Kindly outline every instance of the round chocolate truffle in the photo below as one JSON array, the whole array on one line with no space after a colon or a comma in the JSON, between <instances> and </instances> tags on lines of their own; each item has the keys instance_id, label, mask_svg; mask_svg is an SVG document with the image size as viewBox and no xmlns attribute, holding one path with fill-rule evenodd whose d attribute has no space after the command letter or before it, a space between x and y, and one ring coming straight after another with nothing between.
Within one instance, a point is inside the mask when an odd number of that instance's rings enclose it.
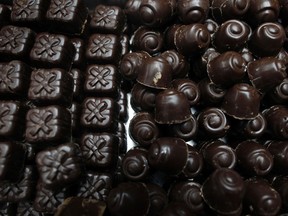
<instances>
[{"instance_id":1,"label":"round chocolate truffle","mask_svg":"<svg viewBox=\"0 0 288 216\"><path fill-rule=\"evenodd\" d=\"M287 175L288 173L288 141L271 141L267 146L268 151L271 153L274 159L274 162L273 171L278 173L280 174Z\"/></svg>"},{"instance_id":2,"label":"round chocolate truffle","mask_svg":"<svg viewBox=\"0 0 288 216\"><path fill-rule=\"evenodd\" d=\"M191 212L187 205L185 203L179 202L170 202L166 208L158 215L161 216L191 216Z\"/></svg>"},{"instance_id":3,"label":"round chocolate truffle","mask_svg":"<svg viewBox=\"0 0 288 216\"><path fill-rule=\"evenodd\" d=\"M164 209L165 209L168 204L168 197L166 192L163 188L158 185L149 183L149 184L146 185L148 190L150 201L150 206L148 215L153 216L153 215L157 215Z\"/></svg>"},{"instance_id":4,"label":"round chocolate truffle","mask_svg":"<svg viewBox=\"0 0 288 216\"><path fill-rule=\"evenodd\" d=\"M238 162L239 167L247 174L250 175L256 175L261 176L266 175L272 170L273 164L273 157L269 151L262 145L255 141L251 140L246 140L238 144L235 150Z\"/></svg>"},{"instance_id":5,"label":"round chocolate truffle","mask_svg":"<svg viewBox=\"0 0 288 216\"><path fill-rule=\"evenodd\" d=\"M200 99L200 92L198 87L196 83L193 81L189 79L174 79L172 82L172 86L177 90L180 92L183 92L187 98L188 101L191 107L192 106L197 105Z\"/></svg>"},{"instance_id":6,"label":"round chocolate truffle","mask_svg":"<svg viewBox=\"0 0 288 216\"><path fill-rule=\"evenodd\" d=\"M206 180L203 184L201 189L202 195L205 201L210 207L212 209L221 214L232 214L239 211L239 208L242 208L242 200L245 192L244 183L241 176L233 170L225 168L219 168L214 171Z\"/></svg>"},{"instance_id":7,"label":"round chocolate truffle","mask_svg":"<svg viewBox=\"0 0 288 216\"><path fill-rule=\"evenodd\" d=\"M149 174L150 168L148 162L147 156L148 152L146 149L136 148L132 148L134 149L131 149L127 152L122 160L122 172L124 175L128 180L137 181L142 181L146 179Z\"/></svg>"},{"instance_id":8,"label":"round chocolate truffle","mask_svg":"<svg viewBox=\"0 0 288 216\"><path fill-rule=\"evenodd\" d=\"M287 212L288 208L288 177L286 176L277 176L277 177L273 179L272 186L279 194L281 198L282 202L282 207L284 208L284 212L286 210ZM284 214L283 216L285 216Z\"/></svg>"},{"instance_id":9,"label":"round chocolate truffle","mask_svg":"<svg viewBox=\"0 0 288 216\"><path fill-rule=\"evenodd\" d=\"M150 113L144 112L140 112L135 115L134 115L129 124L129 134L133 141L139 145L145 148L145 147L149 147L152 143L154 141L159 137L160 133L159 127L158 126L154 120L154 118Z\"/></svg>"},{"instance_id":10,"label":"round chocolate truffle","mask_svg":"<svg viewBox=\"0 0 288 216\"><path fill-rule=\"evenodd\" d=\"M169 130L173 136L178 137L185 140L185 141L189 141L196 137L196 136L198 132L198 123L193 114L190 120L189 118L187 121L177 124L168 125L168 130Z\"/></svg>"},{"instance_id":11,"label":"round chocolate truffle","mask_svg":"<svg viewBox=\"0 0 288 216\"><path fill-rule=\"evenodd\" d=\"M219 27L219 24L212 19L206 19L204 22L204 24L206 27L211 36L211 38L218 29Z\"/></svg>"},{"instance_id":12,"label":"round chocolate truffle","mask_svg":"<svg viewBox=\"0 0 288 216\"><path fill-rule=\"evenodd\" d=\"M246 47L244 47L240 52L242 56L242 57L248 65L249 62L251 62L255 60L255 58L248 48Z\"/></svg>"},{"instance_id":13,"label":"round chocolate truffle","mask_svg":"<svg viewBox=\"0 0 288 216\"><path fill-rule=\"evenodd\" d=\"M178 29L181 25L182 24L172 24L172 25L167 27L164 33L165 35L165 46L170 49L176 49L175 43L176 33Z\"/></svg>"},{"instance_id":14,"label":"round chocolate truffle","mask_svg":"<svg viewBox=\"0 0 288 216\"><path fill-rule=\"evenodd\" d=\"M107 199L107 206L110 213L111 214L117 216L136 216L134 215L144 216L148 213L150 205L149 194L147 189L145 185L141 183L135 182L123 182L125 183L121 183L110 191L110 192Z\"/></svg>"},{"instance_id":15,"label":"round chocolate truffle","mask_svg":"<svg viewBox=\"0 0 288 216\"><path fill-rule=\"evenodd\" d=\"M140 20L139 11L138 13L142 0L127 0L125 4L124 11L126 15L129 22L135 24L139 24Z\"/></svg>"},{"instance_id":16,"label":"round chocolate truffle","mask_svg":"<svg viewBox=\"0 0 288 216\"><path fill-rule=\"evenodd\" d=\"M161 137L154 141L150 147L148 153L148 160L151 167L167 173L168 174L172 175L176 175L180 173L184 168L186 164L188 157L188 147L185 141L179 138L167 137Z\"/></svg>"},{"instance_id":17,"label":"round chocolate truffle","mask_svg":"<svg viewBox=\"0 0 288 216\"><path fill-rule=\"evenodd\" d=\"M203 166L203 159L201 154L193 147L189 145L188 146L188 158L185 166L179 176L180 178L182 177L185 179L189 179L193 178L197 176L201 173Z\"/></svg>"},{"instance_id":18,"label":"round chocolate truffle","mask_svg":"<svg viewBox=\"0 0 288 216\"><path fill-rule=\"evenodd\" d=\"M288 78L285 78L280 84L273 88L271 90L267 92L267 94L269 101L271 101L272 104L287 104L288 100Z\"/></svg>"},{"instance_id":19,"label":"round chocolate truffle","mask_svg":"<svg viewBox=\"0 0 288 216\"><path fill-rule=\"evenodd\" d=\"M238 83L228 89L224 97L222 104L222 109L227 115L231 116L236 119L252 119L256 117L258 115L260 107L260 95L256 89L252 86L248 84L244 83Z\"/></svg>"}]
</instances>

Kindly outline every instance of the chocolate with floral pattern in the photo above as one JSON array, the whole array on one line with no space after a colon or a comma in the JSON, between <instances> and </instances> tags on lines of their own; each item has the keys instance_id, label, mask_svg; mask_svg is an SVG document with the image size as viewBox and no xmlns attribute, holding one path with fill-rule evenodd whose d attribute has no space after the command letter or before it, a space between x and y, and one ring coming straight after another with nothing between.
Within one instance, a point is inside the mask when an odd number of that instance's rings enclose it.
<instances>
[{"instance_id":1,"label":"chocolate with floral pattern","mask_svg":"<svg viewBox=\"0 0 288 216\"><path fill-rule=\"evenodd\" d=\"M75 48L69 38L63 35L57 34L51 34L47 32L37 34L34 45L30 53L30 59L33 66L43 68L52 68L57 67L68 70L70 69L74 58L75 52Z\"/></svg>"},{"instance_id":2,"label":"chocolate with floral pattern","mask_svg":"<svg viewBox=\"0 0 288 216\"><path fill-rule=\"evenodd\" d=\"M20 27L9 25L2 27L0 31L0 58L2 61L19 59L17 60L28 60L27 56L29 56L29 53L33 45L33 44L35 38L35 34L31 29L24 27Z\"/></svg>"},{"instance_id":3,"label":"chocolate with floral pattern","mask_svg":"<svg viewBox=\"0 0 288 216\"><path fill-rule=\"evenodd\" d=\"M71 115L68 110L61 106L55 105L50 105L52 106L38 107L32 108L27 112L26 117L26 129L25 133L26 141L32 144L37 144L38 147L43 147L46 145L51 144L55 145L61 143L69 141L71 137Z\"/></svg>"},{"instance_id":4,"label":"chocolate with floral pattern","mask_svg":"<svg viewBox=\"0 0 288 216\"><path fill-rule=\"evenodd\" d=\"M54 68L52 69L36 69L32 71L31 75L30 86L28 92L28 99L38 106L42 105L59 105L69 107L72 101L73 86L73 82L72 78L68 72L62 69Z\"/></svg>"},{"instance_id":5,"label":"chocolate with floral pattern","mask_svg":"<svg viewBox=\"0 0 288 216\"><path fill-rule=\"evenodd\" d=\"M17 214L15 215L20 216L48 216L43 213L39 212L34 209L32 201L27 201L25 202L19 202L17 206Z\"/></svg>"}]
</instances>

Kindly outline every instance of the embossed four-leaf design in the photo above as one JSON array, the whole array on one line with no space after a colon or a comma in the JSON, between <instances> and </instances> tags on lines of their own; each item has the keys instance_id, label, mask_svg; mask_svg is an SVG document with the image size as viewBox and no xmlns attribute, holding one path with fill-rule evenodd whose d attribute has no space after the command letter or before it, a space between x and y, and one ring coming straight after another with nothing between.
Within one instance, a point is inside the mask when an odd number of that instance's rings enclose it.
<instances>
[{"instance_id":1,"label":"embossed four-leaf design","mask_svg":"<svg viewBox=\"0 0 288 216\"><path fill-rule=\"evenodd\" d=\"M109 68L105 67L94 67L89 70L89 80L90 80L89 84L91 87L95 87L99 82L102 86L105 86L109 84L109 80L108 82L107 77L110 75L111 71Z\"/></svg>"},{"instance_id":2,"label":"embossed four-leaf design","mask_svg":"<svg viewBox=\"0 0 288 216\"><path fill-rule=\"evenodd\" d=\"M87 109L88 109L90 113L87 115L85 119L89 122L93 121L93 120L95 117L98 121L103 122L106 118L104 114L103 115L103 111L105 111L108 106L108 104L104 101L96 103L98 102L96 101L91 100L87 102Z\"/></svg>"},{"instance_id":3,"label":"embossed four-leaf design","mask_svg":"<svg viewBox=\"0 0 288 216\"><path fill-rule=\"evenodd\" d=\"M39 39L38 37L38 41L35 45L35 53L40 56L42 55L46 57L52 57L60 52L62 50L59 50L59 46L58 46L61 42L60 38L56 37L54 37L46 35L42 35Z\"/></svg>"},{"instance_id":4,"label":"embossed four-leaf design","mask_svg":"<svg viewBox=\"0 0 288 216\"><path fill-rule=\"evenodd\" d=\"M95 12L93 17L94 21L96 21L97 22L99 26L104 26L113 21L115 21L116 18L115 11L113 8L111 8L103 6L99 6Z\"/></svg>"},{"instance_id":5,"label":"embossed four-leaf design","mask_svg":"<svg viewBox=\"0 0 288 216\"><path fill-rule=\"evenodd\" d=\"M50 125L49 125L51 121L52 121L54 117L52 112L48 110L49 111L38 112L40 113L36 112L31 113L30 118L31 122L33 123L33 127L31 127L31 131L30 133L34 136L36 136L41 133L48 135L52 132L52 129Z\"/></svg>"},{"instance_id":6,"label":"embossed four-leaf design","mask_svg":"<svg viewBox=\"0 0 288 216\"><path fill-rule=\"evenodd\" d=\"M6 123L5 123L8 119L9 121L10 112L11 110L9 106L7 105L3 105L5 106L1 107L0 112L0 129L1 129L6 126Z\"/></svg>"},{"instance_id":7,"label":"embossed four-leaf design","mask_svg":"<svg viewBox=\"0 0 288 216\"><path fill-rule=\"evenodd\" d=\"M37 86L36 84L33 89L34 94L40 94L43 92L47 92L48 94L52 94L51 93L56 90L54 89L59 86L57 84L55 81L57 81L57 75L54 73L53 72L49 73L42 73L42 71L39 71L35 73L34 77L33 77L35 82L37 82Z\"/></svg>"},{"instance_id":8,"label":"embossed four-leaf design","mask_svg":"<svg viewBox=\"0 0 288 216\"><path fill-rule=\"evenodd\" d=\"M113 47L112 41L110 37L104 37L106 36L100 37L100 36L98 37L93 39L92 41L93 45L90 50L91 53L97 55L105 54L106 53L110 51Z\"/></svg>"},{"instance_id":9,"label":"embossed four-leaf design","mask_svg":"<svg viewBox=\"0 0 288 216\"><path fill-rule=\"evenodd\" d=\"M96 176L87 176L85 183L82 185L81 186L79 196L83 197L96 199L99 200L104 200L108 193L107 185L105 181L105 180L100 177Z\"/></svg>"},{"instance_id":10,"label":"embossed four-leaf design","mask_svg":"<svg viewBox=\"0 0 288 216\"><path fill-rule=\"evenodd\" d=\"M70 9L73 4L73 0L52 0L52 3L49 10L51 14L52 14L56 16L62 17L66 17L68 14L72 12Z\"/></svg>"},{"instance_id":11,"label":"embossed four-leaf design","mask_svg":"<svg viewBox=\"0 0 288 216\"><path fill-rule=\"evenodd\" d=\"M35 0L16 0L14 5L13 6L13 10L17 16L20 16L22 18L26 18L30 16L37 10L32 7L35 5Z\"/></svg>"},{"instance_id":12,"label":"embossed four-leaf design","mask_svg":"<svg viewBox=\"0 0 288 216\"><path fill-rule=\"evenodd\" d=\"M5 50L3 49L9 50L14 49L20 46L20 44L21 44L25 43L20 39L22 38L24 34L23 30L20 29L16 27L11 27L3 28L1 32L0 39L0 50Z\"/></svg>"},{"instance_id":13,"label":"embossed four-leaf design","mask_svg":"<svg viewBox=\"0 0 288 216\"><path fill-rule=\"evenodd\" d=\"M86 139L84 142L85 144L83 148L82 148L84 156L87 160L91 160L95 161L99 160L100 161L104 159L109 153L110 149L107 145L107 141L102 137L96 136L92 137L94 138L90 137L86 138Z\"/></svg>"},{"instance_id":14,"label":"embossed four-leaf design","mask_svg":"<svg viewBox=\"0 0 288 216\"><path fill-rule=\"evenodd\" d=\"M16 70L15 65L11 64L4 66L2 70L0 67L1 72L0 75L0 89L10 88L9 89L11 90L12 83L13 85L15 81L14 72L15 74Z\"/></svg>"}]
</instances>

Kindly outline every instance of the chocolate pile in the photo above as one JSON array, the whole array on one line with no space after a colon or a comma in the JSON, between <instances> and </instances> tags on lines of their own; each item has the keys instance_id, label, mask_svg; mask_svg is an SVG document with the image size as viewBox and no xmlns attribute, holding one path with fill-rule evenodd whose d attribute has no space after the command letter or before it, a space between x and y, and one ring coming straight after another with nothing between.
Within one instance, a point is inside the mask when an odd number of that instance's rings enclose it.
<instances>
[{"instance_id":1,"label":"chocolate pile","mask_svg":"<svg viewBox=\"0 0 288 216\"><path fill-rule=\"evenodd\" d=\"M287 75L288 55L288 0L282 0L157 0L97 1L88 10L84 0L15 0L0 2L0 215L55 215L59 216L74 215L140 215L218 215L222 216L259 215L280 215L288 212L287 188L288 184L288 79Z\"/></svg>"}]
</instances>

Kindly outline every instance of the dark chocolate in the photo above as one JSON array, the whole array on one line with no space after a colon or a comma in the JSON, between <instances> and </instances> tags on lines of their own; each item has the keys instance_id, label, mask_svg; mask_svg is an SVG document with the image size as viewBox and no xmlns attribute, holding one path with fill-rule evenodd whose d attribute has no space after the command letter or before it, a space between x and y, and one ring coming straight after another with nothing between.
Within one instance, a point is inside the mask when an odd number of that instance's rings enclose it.
<instances>
[{"instance_id":1,"label":"dark chocolate","mask_svg":"<svg viewBox=\"0 0 288 216\"><path fill-rule=\"evenodd\" d=\"M286 77L282 82L273 88L269 91L267 93L268 98L271 102L273 104L283 104L287 103L288 99L288 80Z\"/></svg>"},{"instance_id":2,"label":"dark chocolate","mask_svg":"<svg viewBox=\"0 0 288 216\"><path fill-rule=\"evenodd\" d=\"M47 216L47 214L42 213L35 210L33 206L33 203L32 203L28 201L24 202L19 202L19 204L17 206L17 212L16 216L24 216L28 215L39 216Z\"/></svg>"},{"instance_id":3,"label":"dark chocolate","mask_svg":"<svg viewBox=\"0 0 288 216\"><path fill-rule=\"evenodd\" d=\"M75 50L75 53L73 61L73 67L77 68L81 68L85 67L85 45L84 40L83 40L79 38L72 38L71 41L74 46Z\"/></svg>"},{"instance_id":4,"label":"dark chocolate","mask_svg":"<svg viewBox=\"0 0 288 216\"><path fill-rule=\"evenodd\" d=\"M168 199L166 191L163 188L156 184L148 183L146 186L149 194L150 204L149 211L148 215L155 216L153 215L157 215L167 206L168 202Z\"/></svg>"},{"instance_id":5,"label":"dark chocolate","mask_svg":"<svg viewBox=\"0 0 288 216\"><path fill-rule=\"evenodd\" d=\"M288 156L287 158L288 152L288 142L286 141L276 141L276 140L268 143L267 147L268 151L272 154L274 163L273 170L273 171L277 173L286 175L288 172L287 173L288 161Z\"/></svg>"},{"instance_id":6,"label":"dark chocolate","mask_svg":"<svg viewBox=\"0 0 288 216\"><path fill-rule=\"evenodd\" d=\"M11 11L8 6L4 4L0 4L0 21L1 19L0 27L7 25L10 23Z\"/></svg>"},{"instance_id":7,"label":"dark chocolate","mask_svg":"<svg viewBox=\"0 0 288 216\"><path fill-rule=\"evenodd\" d=\"M119 98L117 102L117 103L119 107L119 120L123 122L127 122L129 116L128 109L128 96L126 91L122 89L120 89L119 92Z\"/></svg>"},{"instance_id":8,"label":"dark chocolate","mask_svg":"<svg viewBox=\"0 0 288 216\"><path fill-rule=\"evenodd\" d=\"M204 24L206 27L211 36L211 38L213 37L214 33L218 30L219 26L219 24L212 19L206 19L204 22Z\"/></svg>"},{"instance_id":9,"label":"dark chocolate","mask_svg":"<svg viewBox=\"0 0 288 216\"><path fill-rule=\"evenodd\" d=\"M158 215L161 216L173 216L177 215L186 216L191 216L191 212L189 208L185 203L181 202L170 202L166 208Z\"/></svg>"},{"instance_id":10,"label":"dark chocolate","mask_svg":"<svg viewBox=\"0 0 288 216\"><path fill-rule=\"evenodd\" d=\"M124 11L127 17L129 23L133 24L137 24L137 26L140 22L139 8L142 1L143 0L127 0L125 3Z\"/></svg>"},{"instance_id":11,"label":"dark chocolate","mask_svg":"<svg viewBox=\"0 0 288 216\"><path fill-rule=\"evenodd\" d=\"M188 101L191 107L197 105L200 100L200 92L198 87L196 83L193 81L189 79L174 79L172 82L172 86L177 90L180 92L183 92L187 98Z\"/></svg>"},{"instance_id":12,"label":"dark chocolate","mask_svg":"<svg viewBox=\"0 0 288 216\"><path fill-rule=\"evenodd\" d=\"M176 49L175 41L176 35L176 33L179 27L183 25L176 23L178 24L173 24L167 27L164 33L165 47L169 48L170 49Z\"/></svg>"},{"instance_id":13,"label":"dark chocolate","mask_svg":"<svg viewBox=\"0 0 288 216\"><path fill-rule=\"evenodd\" d=\"M80 134L80 129L79 131L80 124L80 120L81 108L80 104L79 104L76 102L72 102L71 106L70 106L69 110L71 114L71 122L72 136L76 138L78 138Z\"/></svg>"},{"instance_id":14,"label":"dark chocolate","mask_svg":"<svg viewBox=\"0 0 288 216\"><path fill-rule=\"evenodd\" d=\"M288 177L286 176L278 176L273 179L272 186L279 194L281 198L282 204L283 212L287 211L288 207ZM284 216L283 214L282 216Z\"/></svg>"},{"instance_id":15,"label":"dark chocolate","mask_svg":"<svg viewBox=\"0 0 288 216\"><path fill-rule=\"evenodd\" d=\"M6 202L2 202L4 203L0 203L0 215L3 216L1 215L6 216L15 216L16 212L17 203L16 205L16 203Z\"/></svg>"},{"instance_id":16,"label":"dark chocolate","mask_svg":"<svg viewBox=\"0 0 288 216\"><path fill-rule=\"evenodd\" d=\"M76 68L72 68L69 72L73 79L73 100L75 100L79 102L83 100L83 90L84 74L81 70Z\"/></svg>"},{"instance_id":17,"label":"dark chocolate","mask_svg":"<svg viewBox=\"0 0 288 216\"><path fill-rule=\"evenodd\" d=\"M188 157L186 163L186 164L183 169L179 176L181 178L186 179L190 179L198 176L201 174L204 163L203 162L203 158L201 154L193 147L189 145L187 145L188 147Z\"/></svg>"},{"instance_id":18,"label":"dark chocolate","mask_svg":"<svg viewBox=\"0 0 288 216\"><path fill-rule=\"evenodd\" d=\"M119 153L126 153L127 151L127 141L126 128L124 123L119 121L117 126L116 135L118 137L119 143Z\"/></svg>"}]
</instances>

